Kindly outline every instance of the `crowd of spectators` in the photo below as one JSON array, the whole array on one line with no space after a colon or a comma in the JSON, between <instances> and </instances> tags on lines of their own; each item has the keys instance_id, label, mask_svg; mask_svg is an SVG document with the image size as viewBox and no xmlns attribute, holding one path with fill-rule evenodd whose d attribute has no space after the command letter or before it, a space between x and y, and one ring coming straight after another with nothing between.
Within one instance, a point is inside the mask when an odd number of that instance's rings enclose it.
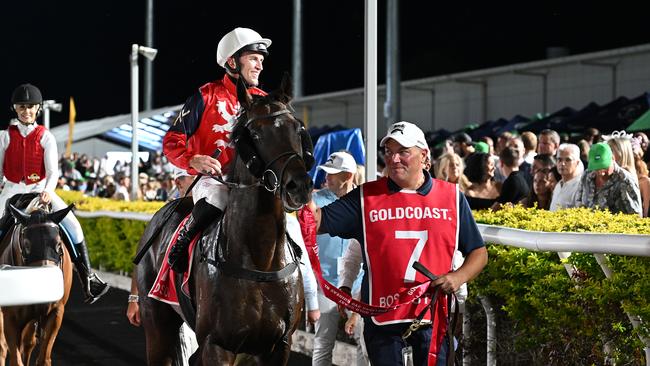
<instances>
[{"instance_id":1,"label":"crowd of spectators","mask_svg":"<svg viewBox=\"0 0 650 366\"><path fill-rule=\"evenodd\" d=\"M576 207L596 207L616 212L636 214L647 218L650 207L650 179L648 175L648 138L642 131L631 135L620 130L604 136L595 128L589 128L578 139L572 139L548 128L537 134L527 131L520 134L506 132L496 137L496 145L489 136L474 142L467 133L460 133L439 144L433 151L433 164L430 171L436 178L457 183L473 209L489 208L497 210L506 205L520 204L527 207L549 210Z\"/></svg>"},{"instance_id":2,"label":"crowd of spectators","mask_svg":"<svg viewBox=\"0 0 650 366\"><path fill-rule=\"evenodd\" d=\"M59 163L60 174L57 186L58 189L84 192L87 196L129 201L133 182L131 178L131 166L130 162L119 161L111 162L106 155L102 158L91 157L86 154L73 153L68 156L61 156ZM139 160L139 172L137 183L139 188L137 192L138 200L151 201L165 201L179 196L179 186L186 186L191 183L192 177L185 172L175 167L160 153L151 153L146 161Z\"/></svg>"}]
</instances>

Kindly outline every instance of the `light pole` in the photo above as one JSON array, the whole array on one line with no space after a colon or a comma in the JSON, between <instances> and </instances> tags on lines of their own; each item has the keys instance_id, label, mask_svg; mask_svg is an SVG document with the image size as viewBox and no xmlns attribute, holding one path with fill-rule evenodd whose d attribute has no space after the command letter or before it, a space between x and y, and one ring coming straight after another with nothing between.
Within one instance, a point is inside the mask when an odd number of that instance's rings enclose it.
<instances>
[{"instance_id":1,"label":"light pole","mask_svg":"<svg viewBox=\"0 0 650 366\"><path fill-rule=\"evenodd\" d=\"M131 200L136 200L139 186L138 175L139 165L137 132L139 116L138 117L139 109L138 59L138 54L142 55L149 60L153 61L157 54L158 50L153 48L132 44L130 61L131 67L131 105L132 139L131 184Z\"/></svg>"},{"instance_id":2,"label":"light pole","mask_svg":"<svg viewBox=\"0 0 650 366\"><path fill-rule=\"evenodd\" d=\"M46 127L49 131L50 127L50 110L52 110L56 112L61 112L62 108L62 104L58 102L57 104L55 100L44 100L42 105L43 111L43 117L44 127Z\"/></svg>"}]
</instances>

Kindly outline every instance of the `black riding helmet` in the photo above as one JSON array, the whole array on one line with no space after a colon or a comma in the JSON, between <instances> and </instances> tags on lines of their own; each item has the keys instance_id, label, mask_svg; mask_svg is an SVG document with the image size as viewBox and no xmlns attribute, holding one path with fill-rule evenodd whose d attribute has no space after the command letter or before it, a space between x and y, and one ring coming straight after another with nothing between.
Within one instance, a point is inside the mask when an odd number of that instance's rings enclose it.
<instances>
[{"instance_id":1,"label":"black riding helmet","mask_svg":"<svg viewBox=\"0 0 650 366\"><path fill-rule=\"evenodd\" d=\"M12 94L11 101L12 105L23 104L37 104L41 105L43 103L43 99L42 95L40 91L36 86L29 84L22 84L15 89Z\"/></svg>"}]
</instances>

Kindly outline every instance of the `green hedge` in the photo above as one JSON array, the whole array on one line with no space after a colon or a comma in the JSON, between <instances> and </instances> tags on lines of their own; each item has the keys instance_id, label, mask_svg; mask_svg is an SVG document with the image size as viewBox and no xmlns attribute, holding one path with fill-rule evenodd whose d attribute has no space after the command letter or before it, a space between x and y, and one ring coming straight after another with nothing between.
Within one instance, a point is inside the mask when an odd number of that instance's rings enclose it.
<instances>
[{"instance_id":1,"label":"green hedge","mask_svg":"<svg viewBox=\"0 0 650 366\"><path fill-rule=\"evenodd\" d=\"M121 273L127 273L131 272L133 266L132 261L136 251L138 242L143 233L148 222L143 221L120 219L115 219L104 217L99 218L78 218L83 228L87 243L92 266L103 270Z\"/></svg>"},{"instance_id":2,"label":"green hedge","mask_svg":"<svg viewBox=\"0 0 650 366\"><path fill-rule=\"evenodd\" d=\"M133 268L132 260L135 255L138 242L148 222L142 221L122 219L114 219L105 217L95 218L78 218L83 228L92 265L103 270L129 274ZM103 210L122 212L133 212L154 213L163 206L166 202L147 202L141 201L129 202L83 196L82 192L68 191L57 191L58 195L68 204L75 203L76 209L89 212Z\"/></svg>"},{"instance_id":3,"label":"green hedge","mask_svg":"<svg viewBox=\"0 0 650 366\"><path fill-rule=\"evenodd\" d=\"M614 276L607 280L592 255L575 253L568 260L578 269L575 278L570 278L555 252L536 252L514 247L488 244L490 258L484 272L470 284L470 295L467 301L468 311L472 324L472 335L463 341L465 348L476 364L485 364L485 318L478 300L478 294L487 297L497 309L497 360L499 365L568 365L603 364L607 356L620 365L644 364L643 345L637 336L650 334L647 322L634 331L625 313L636 314L650 322L650 259L646 257L608 256ZM519 206L497 212L485 211L475 212L476 222L528 230L554 232L588 232L650 234L650 220L630 215L614 215L609 212L575 209L553 212L523 208ZM131 272L131 260L147 222L101 218L91 219L80 219L88 242L93 265L110 271ZM144 202L130 203L110 201L110 205L118 205L118 211L142 211ZM105 209L100 200L82 198L79 208ZM70 202L75 198L65 197Z\"/></svg>"},{"instance_id":4,"label":"green hedge","mask_svg":"<svg viewBox=\"0 0 650 366\"><path fill-rule=\"evenodd\" d=\"M639 339L639 333L647 337L649 330L647 323L634 331L625 312L640 315L643 319L650 320L650 258L607 255L614 276L608 280L592 255L576 253L567 260L577 268L575 278L570 278L556 253L531 251L519 248L499 245L488 245L490 258L484 272L470 284L470 296L468 300L473 334L467 342L471 355L480 364L485 363L485 319L476 295L480 294L489 298L497 312L497 357L499 365L513 365L525 363L536 365L574 365L603 364L607 356L620 365L644 364L643 344ZM650 220L630 215L613 215L608 212L579 209L566 210L555 213L516 207L498 212L482 211L474 213L478 222L528 230L555 232L596 232L650 234ZM604 348L610 349L606 356Z\"/></svg>"}]
</instances>

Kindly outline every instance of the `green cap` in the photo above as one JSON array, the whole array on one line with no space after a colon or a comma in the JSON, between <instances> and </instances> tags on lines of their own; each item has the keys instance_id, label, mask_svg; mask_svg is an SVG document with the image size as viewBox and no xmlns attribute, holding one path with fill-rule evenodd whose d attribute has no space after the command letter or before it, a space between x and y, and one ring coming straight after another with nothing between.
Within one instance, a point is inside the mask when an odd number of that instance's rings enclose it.
<instances>
[{"instance_id":1,"label":"green cap","mask_svg":"<svg viewBox=\"0 0 650 366\"><path fill-rule=\"evenodd\" d=\"M478 142L474 144L475 151L478 152L485 153L489 153L490 151L489 145L487 143L483 142Z\"/></svg>"},{"instance_id":2,"label":"green cap","mask_svg":"<svg viewBox=\"0 0 650 366\"><path fill-rule=\"evenodd\" d=\"M589 152L588 170L591 171L605 169L609 168L612 162L612 152L610 147L607 143L601 142L592 145Z\"/></svg>"}]
</instances>

